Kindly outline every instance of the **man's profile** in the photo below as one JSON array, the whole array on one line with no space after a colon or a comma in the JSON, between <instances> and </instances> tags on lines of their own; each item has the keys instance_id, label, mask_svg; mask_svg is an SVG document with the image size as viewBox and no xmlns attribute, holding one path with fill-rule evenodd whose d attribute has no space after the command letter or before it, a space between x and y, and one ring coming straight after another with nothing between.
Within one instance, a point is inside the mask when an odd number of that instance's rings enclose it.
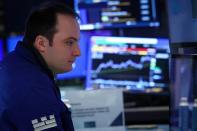
<instances>
[{"instance_id":1,"label":"man's profile","mask_svg":"<svg viewBox=\"0 0 197 131\"><path fill-rule=\"evenodd\" d=\"M72 70L72 65L76 58L76 57L80 56L80 51L78 43L80 35L79 25L77 21L78 16L72 9L61 3L45 3L31 13L27 19L24 37L23 41L19 41L14 51L7 55L0 64L0 131L39 131L43 130L52 131L74 131L73 124L71 118L71 113L61 100L59 89L56 85L54 79L54 74L65 72Z\"/></svg>"}]
</instances>

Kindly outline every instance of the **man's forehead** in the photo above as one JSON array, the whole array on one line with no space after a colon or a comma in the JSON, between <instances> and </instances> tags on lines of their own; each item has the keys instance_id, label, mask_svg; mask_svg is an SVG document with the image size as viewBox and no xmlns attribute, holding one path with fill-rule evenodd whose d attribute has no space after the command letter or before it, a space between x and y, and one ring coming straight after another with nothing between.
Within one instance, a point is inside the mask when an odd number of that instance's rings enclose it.
<instances>
[{"instance_id":1,"label":"man's forehead","mask_svg":"<svg viewBox=\"0 0 197 131\"><path fill-rule=\"evenodd\" d=\"M80 30L79 25L77 21L74 17L68 16L60 15L56 25L57 34L58 32L61 33L66 37L71 39L75 39L78 40L80 36Z\"/></svg>"}]
</instances>

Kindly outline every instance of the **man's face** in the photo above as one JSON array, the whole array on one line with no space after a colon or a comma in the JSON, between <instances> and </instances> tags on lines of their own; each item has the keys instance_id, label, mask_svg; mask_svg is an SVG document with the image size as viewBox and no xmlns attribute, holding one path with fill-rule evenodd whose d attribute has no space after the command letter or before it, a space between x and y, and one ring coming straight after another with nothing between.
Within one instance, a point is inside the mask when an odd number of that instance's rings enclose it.
<instances>
[{"instance_id":1,"label":"man's face","mask_svg":"<svg viewBox=\"0 0 197 131\"><path fill-rule=\"evenodd\" d=\"M76 19L74 17L67 15L58 14L57 18L57 22L56 27L57 32L54 34L52 42L52 46L51 46L48 44L47 44L45 52L44 51L43 56L50 69L51 69L53 73L57 74L58 73L68 72L68 71L72 70L72 65L76 58L76 57L80 56L80 49L78 43L80 35L80 31L79 26Z\"/></svg>"}]
</instances>

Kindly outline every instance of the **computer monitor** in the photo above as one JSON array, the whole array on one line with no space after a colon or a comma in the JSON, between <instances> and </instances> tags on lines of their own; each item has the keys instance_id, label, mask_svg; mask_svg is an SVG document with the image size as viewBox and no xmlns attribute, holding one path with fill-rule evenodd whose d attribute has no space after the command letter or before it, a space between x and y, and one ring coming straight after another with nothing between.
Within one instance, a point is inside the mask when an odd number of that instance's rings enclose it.
<instances>
[{"instance_id":1,"label":"computer monitor","mask_svg":"<svg viewBox=\"0 0 197 131\"><path fill-rule=\"evenodd\" d=\"M121 0L75 0L75 2L76 8L79 13L81 17L81 29L87 30L90 29L114 28L118 28L137 27L159 27L160 25L160 13L159 4L158 0L129 0L125 1Z\"/></svg>"},{"instance_id":2,"label":"computer monitor","mask_svg":"<svg viewBox=\"0 0 197 131\"><path fill-rule=\"evenodd\" d=\"M12 35L7 38L7 42L6 46L7 50L8 53L14 50L17 44L17 42L23 40L23 35Z\"/></svg>"},{"instance_id":3,"label":"computer monitor","mask_svg":"<svg viewBox=\"0 0 197 131\"><path fill-rule=\"evenodd\" d=\"M3 58L3 41L0 37L0 62Z\"/></svg>"},{"instance_id":4,"label":"computer monitor","mask_svg":"<svg viewBox=\"0 0 197 131\"><path fill-rule=\"evenodd\" d=\"M86 89L109 88L123 88L129 90L144 92L157 92L168 91L169 83L168 71L169 53L169 40L164 38L151 38L129 37L116 37L96 36L92 36L90 43L91 46L89 56L88 73L87 78Z\"/></svg>"},{"instance_id":5,"label":"computer monitor","mask_svg":"<svg viewBox=\"0 0 197 131\"><path fill-rule=\"evenodd\" d=\"M169 34L172 45L175 43L180 43L184 44L185 43L193 45L194 44L197 42L197 15L196 11L197 7L197 3L196 0L167 0L168 6L168 17L169 23Z\"/></svg>"}]
</instances>

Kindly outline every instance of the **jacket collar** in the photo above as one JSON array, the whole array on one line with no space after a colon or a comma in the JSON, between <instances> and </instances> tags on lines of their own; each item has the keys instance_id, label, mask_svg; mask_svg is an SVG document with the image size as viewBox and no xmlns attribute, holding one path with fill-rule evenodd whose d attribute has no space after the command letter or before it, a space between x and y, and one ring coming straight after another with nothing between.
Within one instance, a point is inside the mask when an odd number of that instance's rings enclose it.
<instances>
[{"instance_id":1,"label":"jacket collar","mask_svg":"<svg viewBox=\"0 0 197 131\"><path fill-rule=\"evenodd\" d=\"M41 67L41 68L50 78L54 80L54 76L51 70L49 69L47 64L44 59L41 55L33 46L29 46L29 45L21 41L20 40L17 44L16 49L15 49L17 53L19 53L23 58L27 60L33 64L35 64Z\"/></svg>"},{"instance_id":2,"label":"jacket collar","mask_svg":"<svg viewBox=\"0 0 197 131\"><path fill-rule=\"evenodd\" d=\"M60 98L61 98L60 91L58 87L57 88L56 83L54 79L54 76L51 70L49 69L47 64L44 59L38 51L32 46L21 41L20 40L17 44L15 51L25 59L33 64L40 66L41 70L49 76L49 77L53 82L55 86L54 90L57 97Z\"/></svg>"}]
</instances>

